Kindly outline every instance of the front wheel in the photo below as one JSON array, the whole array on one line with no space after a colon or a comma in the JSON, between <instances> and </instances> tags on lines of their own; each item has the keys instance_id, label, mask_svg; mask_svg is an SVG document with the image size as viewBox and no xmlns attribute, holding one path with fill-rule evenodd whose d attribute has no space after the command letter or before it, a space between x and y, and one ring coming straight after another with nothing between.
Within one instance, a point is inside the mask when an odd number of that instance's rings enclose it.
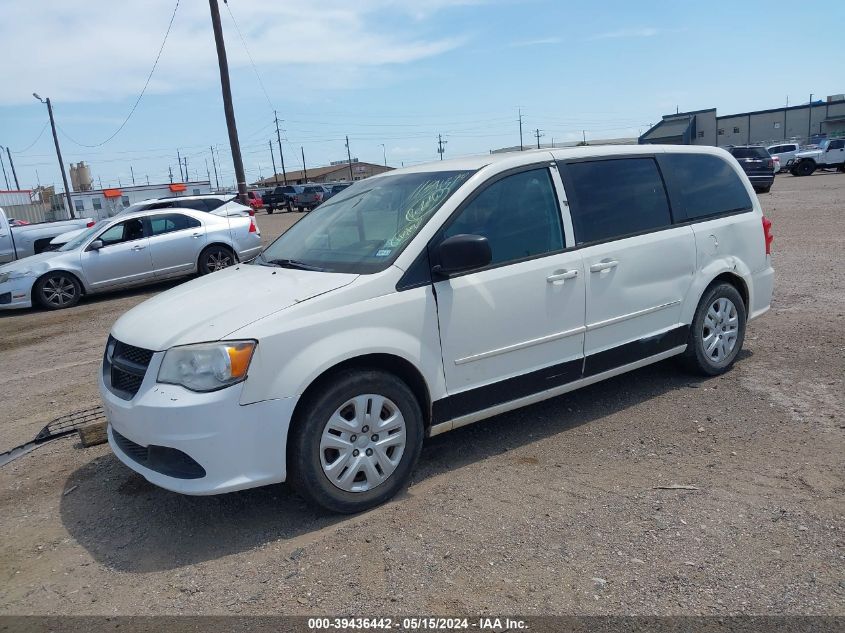
<instances>
[{"instance_id":1,"label":"front wheel","mask_svg":"<svg viewBox=\"0 0 845 633\"><path fill-rule=\"evenodd\" d=\"M228 247L217 245L208 247L201 253L198 264L199 273L203 275L218 271L236 264L236 259L234 254Z\"/></svg>"},{"instance_id":2,"label":"front wheel","mask_svg":"<svg viewBox=\"0 0 845 633\"><path fill-rule=\"evenodd\" d=\"M796 176L807 176L812 175L816 168L816 164L811 160L805 160L800 162L797 166L796 171Z\"/></svg>"},{"instance_id":3,"label":"front wheel","mask_svg":"<svg viewBox=\"0 0 845 633\"><path fill-rule=\"evenodd\" d=\"M715 376L726 372L730 369L743 345L747 318L746 308L742 297L733 285L726 283L721 283L707 289L696 310L688 336L687 347L683 357L684 364L693 372L707 376Z\"/></svg>"},{"instance_id":4,"label":"front wheel","mask_svg":"<svg viewBox=\"0 0 845 633\"><path fill-rule=\"evenodd\" d=\"M81 287L77 279L72 275L61 272L56 272L44 276L35 283L33 291L33 298L43 307L49 310L57 310L72 307L79 302L81 295Z\"/></svg>"},{"instance_id":5,"label":"front wheel","mask_svg":"<svg viewBox=\"0 0 845 633\"><path fill-rule=\"evenodd\" d=\"M267 210L267 214L273 214L274 210L274 208L272 207L268 207Z\"/></svg>"},{"instance_id":6,"label":"front wheel","mask_svg":"<svg viewBox=\"0 0 845 633\"><path fill-rule=\"evenodd\" d=\"M385 502L407 484L422 447L424 425L420 406L410 388L396 376L375 370L358 370L340 373L321 391L304 402L291 431L288 444L288 462L291 482L300 494L312 503L334 512L354 514Z\"/></svg>"}]
</instances>

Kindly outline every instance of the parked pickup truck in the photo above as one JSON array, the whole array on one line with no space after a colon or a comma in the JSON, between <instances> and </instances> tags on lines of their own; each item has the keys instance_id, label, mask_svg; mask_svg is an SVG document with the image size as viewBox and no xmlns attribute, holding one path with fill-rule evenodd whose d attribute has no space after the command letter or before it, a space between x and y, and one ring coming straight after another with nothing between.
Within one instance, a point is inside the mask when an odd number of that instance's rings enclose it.
<instances>
[{"instance_id":1,"label":"parked pickup truck","mask_svg":"<svg viewBox=\"0 0 845 633\"><path fill-rule=\"evenodd\" d=\"M5 212L0 207L0 264L16 260L50 250L50 242L56 236L69 231L94 226L94 220L89 218L40 223L21 226L11 226Z\"/></svg>"},{"instance_id":2,"label":"parked pickup truck","mask_svg":"<svg viewBox=\"0 0 845 633\"><path fill-rule=\"evenodd\" d=\"M292 210L293 197L302 190L302 186L287 185L282 186L278 186L262 195L263 202L268 214L272 214L277 209L281 209Z\"/></svg>"},{"instance_id":3,"label":"parked pickup truck","mask_svg":"<svg viewBox=\"0 0 845 633\"><path fill-rule=\"evenodd\" d=\"M327 198L331 195L328 189L322 185L313 185L305 185L301 192L294 196L292 203L293 207L301 211L308 211L312 210L318 206Z\"/></svg>"}]
</instances>

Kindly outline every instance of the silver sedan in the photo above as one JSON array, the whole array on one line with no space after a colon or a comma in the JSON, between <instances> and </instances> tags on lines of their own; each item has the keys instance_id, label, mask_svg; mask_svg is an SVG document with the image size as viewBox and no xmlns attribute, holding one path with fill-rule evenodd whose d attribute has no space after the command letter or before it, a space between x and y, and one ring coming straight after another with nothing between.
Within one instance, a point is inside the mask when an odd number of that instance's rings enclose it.
<instances>
[{"instance_id":1,"label":"silver sedan","mask_svg":"<svg viewBox=\"0 0 845 633\"><path fill-rule=\"evenodd\" d=\"M104 220L76 236L58 250L28 257L0 267L0 309L31 307L36 304L48 309L60 309L74 306L83 295L150 283L195 273L206 274L255 257L261 252L260 233L252 216L222 216L181 208L131 213Z\"/></svg>"}]
</instances>

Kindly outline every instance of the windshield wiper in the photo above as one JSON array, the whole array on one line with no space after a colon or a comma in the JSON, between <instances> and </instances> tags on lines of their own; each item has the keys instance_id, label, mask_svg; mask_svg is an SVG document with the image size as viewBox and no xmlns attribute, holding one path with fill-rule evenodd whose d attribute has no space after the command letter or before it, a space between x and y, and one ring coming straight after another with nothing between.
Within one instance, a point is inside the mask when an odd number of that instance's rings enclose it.
<instances>
[{"instance_id":1,"label":"windshield wiper","mask_svg":"<svg viewBox=\"0 0 845 633\"><path fill-rule=\"evenodd\" d=\"M272 260L267 260L268 263L279 267L313 271L324 271L327 269L308 264L294 259L274 259Z\"/></svg>"}]
</instances>

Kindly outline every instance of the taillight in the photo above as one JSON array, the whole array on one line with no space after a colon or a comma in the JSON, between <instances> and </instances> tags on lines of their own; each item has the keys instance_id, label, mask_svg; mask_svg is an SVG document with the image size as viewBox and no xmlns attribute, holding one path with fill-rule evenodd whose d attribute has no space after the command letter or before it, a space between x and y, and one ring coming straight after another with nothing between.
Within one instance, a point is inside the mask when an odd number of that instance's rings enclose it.
<instances>
[{"instance_id":1,"label":"taillight","mask_svg":"<svg viewBox=\"0 0 845 633\"><path fill-rule=\"evenodd\" d=\"M248 212L251 217L255 215L255 211L251 206Z\"/></svg>"},{"instance_id":2,"label":"taillight","mask_svg":"<svg viewBox=\"0 0 845 633\"><path fill-rule=\"evenodd\" d=\"M773 168L774 164L774 163L773 159L769 159L767 162L767 167L772 168Z\"/></svg>"},{"instance_id":3,"label":"taillight","mask_svg":"<svg viewBox=\"0 0 845 633\"><path fill-rule=\"evenodd\" d=\"M95 222L94 221L90 221L86 224L86 228L90 228L94 226L95 224Z\"/></svg>"},{"instance_id":4,"label":"taillight","mask_svg":"<svg viewBox=\"0 0 845 633\"><path fill-rule=\"evenodd\" d=\"M315 196L316 201L321 201L322 199L322 194L320 193L316 193Z\"/></svg>"},{"instance_id":5,"label":"taillight","mask_svg":"<svg viewBox=\"0 0 845 633\"><path fill-rule=\"evenodd\" d=\"M771 245L773 241L773 236L771 232L772 222L767 217L763 216L762 219L762 224L764 233L765 245L765 251L766 255L771 255Z\"/></svg>"},{"instance_id":6,"label":"taillight","mask_svg":"<svg viewBox=\"0 0 845 633\"><path fill-rule=\"evenodd\" d=\"M250 222L249 233L256 233L257 231L257 227L253 218L251 216Z\"/></svg>"}]
</instances>

